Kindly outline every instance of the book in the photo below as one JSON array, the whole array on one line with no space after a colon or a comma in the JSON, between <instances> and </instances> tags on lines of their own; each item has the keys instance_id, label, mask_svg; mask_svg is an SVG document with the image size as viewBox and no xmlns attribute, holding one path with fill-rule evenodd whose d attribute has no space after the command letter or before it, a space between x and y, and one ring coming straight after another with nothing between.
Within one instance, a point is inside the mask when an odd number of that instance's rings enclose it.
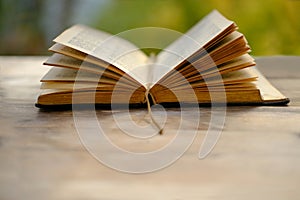
<instances>
[{"instance_id":1,"label":"book","mask_svg":"<svg viewBox=\"0 0 300 200\"><path fill-rule=\"evenodd\" d=\"M148 56L134 44L120 37L82 25L75 25L65 31L54 39L55 44L49 49L54 54L43 64L53 66L41 80L42 93L39 95L36 106L41 108L62 107L78 104L110 105L114 104L135 105L141 106L149 104L158 104L175 105L179 103L186 104L209 105L213 103L225 103L231 105L283 105L288 103L289 99L272 86L262 74L257 70L255 60L249 55L250 47L244 35L238 31L237 25L232 21L226 18L215 9L206 16L185 34L180 37L156 55Z\"/></svg>"}]
</instances>

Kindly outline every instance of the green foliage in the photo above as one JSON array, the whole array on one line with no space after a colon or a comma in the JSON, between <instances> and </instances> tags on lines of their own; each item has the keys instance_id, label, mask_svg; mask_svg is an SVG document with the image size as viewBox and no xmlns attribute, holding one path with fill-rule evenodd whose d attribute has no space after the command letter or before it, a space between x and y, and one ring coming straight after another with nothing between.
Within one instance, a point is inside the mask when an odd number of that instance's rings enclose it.
<instances>
[{"instance_id":1,"label":"green foliage","mask_svg":"<svg viewBox=\"0 0 300 200\"><path fill-rule=\"evenodd\" d=\"M254 55L292 54L300 54L300 18L298 13L300 8L300 0L209 0L150 0L114 0L109 4L99 13L98 20L95 21L95 26L100 29L105 30L114 34L134 28L148 26L155 26L173 29L184 33L194 24L213 9L219 10L223 15L236 22L248 40L251 46ZM159 38L163 42L169 38ZM129 38L134 42L134 38Z\"/></svg>"},{"instance_id":2,"label":"green foliage","mask_svg":"<svg viewBox=\"0 0 300 200\"><path fill-rule=\"evenodd\" d=\"M300 6L300 0L101 0L99 8L96 7L95 0L0 0L0 54L42 54L46 53L52 37L65 28L75 23L86 23L100 29L115 34L138 27L162 27L172 29L184 33L213 9L217 9L228 18L236 22L239 27L241 32L245 35L249 42L254 55L292 54L296 55L300 55L300 18L299 14ZM153 35L142 38L127 35L127 39L139 44L146 41L158 43L165 46L175 40L174 36L162 35ZM76 8L85 4L89 4L95 7L96 17L91 14L92 11L83 9L83 7ZM87 21L83 22L79 19L82 14L88 17Z\"/></svg>"},{"instance_id":3,"label":"green foliage","mask_svg":"<svg viewBox=\"0 0 300 200\"><path fill-rule=\"evenodd\" d=\"M43 32L40 21L40 17L42 14L42 0L25 0L21 1L17 0L0 0L0 54L9 54L13 55L28 54L35 54L38 50L46 44L44 39Z\"/></svg>"}]
</instances>

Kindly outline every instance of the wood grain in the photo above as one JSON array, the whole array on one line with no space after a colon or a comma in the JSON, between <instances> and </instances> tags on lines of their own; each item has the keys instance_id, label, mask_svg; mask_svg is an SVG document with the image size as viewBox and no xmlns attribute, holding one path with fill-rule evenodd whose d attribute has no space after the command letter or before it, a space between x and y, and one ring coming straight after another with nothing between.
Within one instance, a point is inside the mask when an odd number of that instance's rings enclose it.
<instances>
[{"instance_id":1,"label":"wood grain","mask_svg":"<svg viewBox=\"0 0 300 200\"><path fill-rule=\"evenodd\" d=\"M275 86L291 100L290 106L276 107L271 106L263 107L248 106L227 108L225 125L221 136L217 144L209 156L202 160L198 159L197 155L210 121L211 113L210 108L200 108L201 120L199 126L199 133L192 145L184 155L172 165L156 172L137 175L122 173L105 166L92 157L80 142L75 126L72 111L43 111L35 108L34 104L39 93L39 80L48 68L41 65L46 57L0 57L0 161L0 199L8 200L13 199L61 199L65 200L108 199L134 200L139 199L176 199L239 200L268 199L277 200L281 199L298 200L300 195L300 81L300 57L277 56L257 58L258 67ZM167 109L168 118L165 135L160 136L156 139L139 141L125 137L112 120L112 112L97 109L96 115L107 127L110 139L119 145L131 151L146 152L162 146L168 141L175 136L180 118L180 108ZM131 116L138 118L144 114L146 110L132 110ZM194 112L190 107L190 115L185 122L189 127L189 120L193 120ZM124 114L121 109L117 114L121 118ZM89 111L82 111L83 115L89 116ZM109 156L111 152L104 152Z\"/></svg>"}]
</instances>

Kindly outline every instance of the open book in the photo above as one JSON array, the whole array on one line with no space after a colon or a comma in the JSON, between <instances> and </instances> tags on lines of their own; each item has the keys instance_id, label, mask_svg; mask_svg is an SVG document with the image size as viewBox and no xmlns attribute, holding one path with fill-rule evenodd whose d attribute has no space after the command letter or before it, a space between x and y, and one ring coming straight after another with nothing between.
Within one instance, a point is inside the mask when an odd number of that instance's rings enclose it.
<instances>
[{"instance_id":1,"label":"open book","mask_svg":"<svg viewBox=\"0 0 300 200\"><path fill-rule=\"evenodd\" d=\"M175 103L200 104L223 103L236 105L247 104L286 104L290 101L270 84L256 68L254 59L249 55L250 48L243 34L238 32L236 24L222 16L218 11L212 11L185 34L155 56L148 56L136 46L122 38L81 25L76 25L66 30L54 40L55 44L49 50L55 53L43 64L53 66L47 74L41 79L43 92L38 98L37 107L65 106L74 104L88 104L107 105L116 104L145 105L150 102L154 104Z\"/></svg>"}]
</instances>

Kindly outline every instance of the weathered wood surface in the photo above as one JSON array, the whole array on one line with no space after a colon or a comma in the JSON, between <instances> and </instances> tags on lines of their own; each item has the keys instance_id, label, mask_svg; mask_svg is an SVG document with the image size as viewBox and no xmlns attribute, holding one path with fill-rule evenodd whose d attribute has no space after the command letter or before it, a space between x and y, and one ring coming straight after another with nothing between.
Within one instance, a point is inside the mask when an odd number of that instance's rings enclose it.
<instances>
[{"instance_id":1,"label":"weathered wood surface","mask_svg":"<svg viewBox=\"0 0 300 200\"><path fill-rule=\"evenodd\" d=\"M238 200L268 199L275 200L280 199L299 200L300 194L300 57L285 57L280 56L258 58L258 67L275 86L291 99L289 106L277 107L270 106L266 107L227 107L226 122L221 136L211 154L203 160L198 160L199 147L209 122L210 108L200 108L204 118L200 121L199 134L190 148L178 161L168 167L153 173L135 175L118 172L103 165L91 156L82 145L77 134L71 111L45 112L33 107L39 92L39 80L48 68L41 65L44 57L0 57L0 199L4 200L17 199L57 199L83 200L90 199L126 199L130 200L139 199L177 199ZM180 119L180 109L167 109L168 117L165 134L154 141L144 140L140 142L123 137L112 120L110 111L96 111L97 117L106 124L110 130L111 139L117 143L133 151L145 151L152 150L169 140L174 134ZM132 115L139 116L146 112L143 110L135 110ZM194 110L190 110L192 120Z\"/></svg>"}]
</instances>

